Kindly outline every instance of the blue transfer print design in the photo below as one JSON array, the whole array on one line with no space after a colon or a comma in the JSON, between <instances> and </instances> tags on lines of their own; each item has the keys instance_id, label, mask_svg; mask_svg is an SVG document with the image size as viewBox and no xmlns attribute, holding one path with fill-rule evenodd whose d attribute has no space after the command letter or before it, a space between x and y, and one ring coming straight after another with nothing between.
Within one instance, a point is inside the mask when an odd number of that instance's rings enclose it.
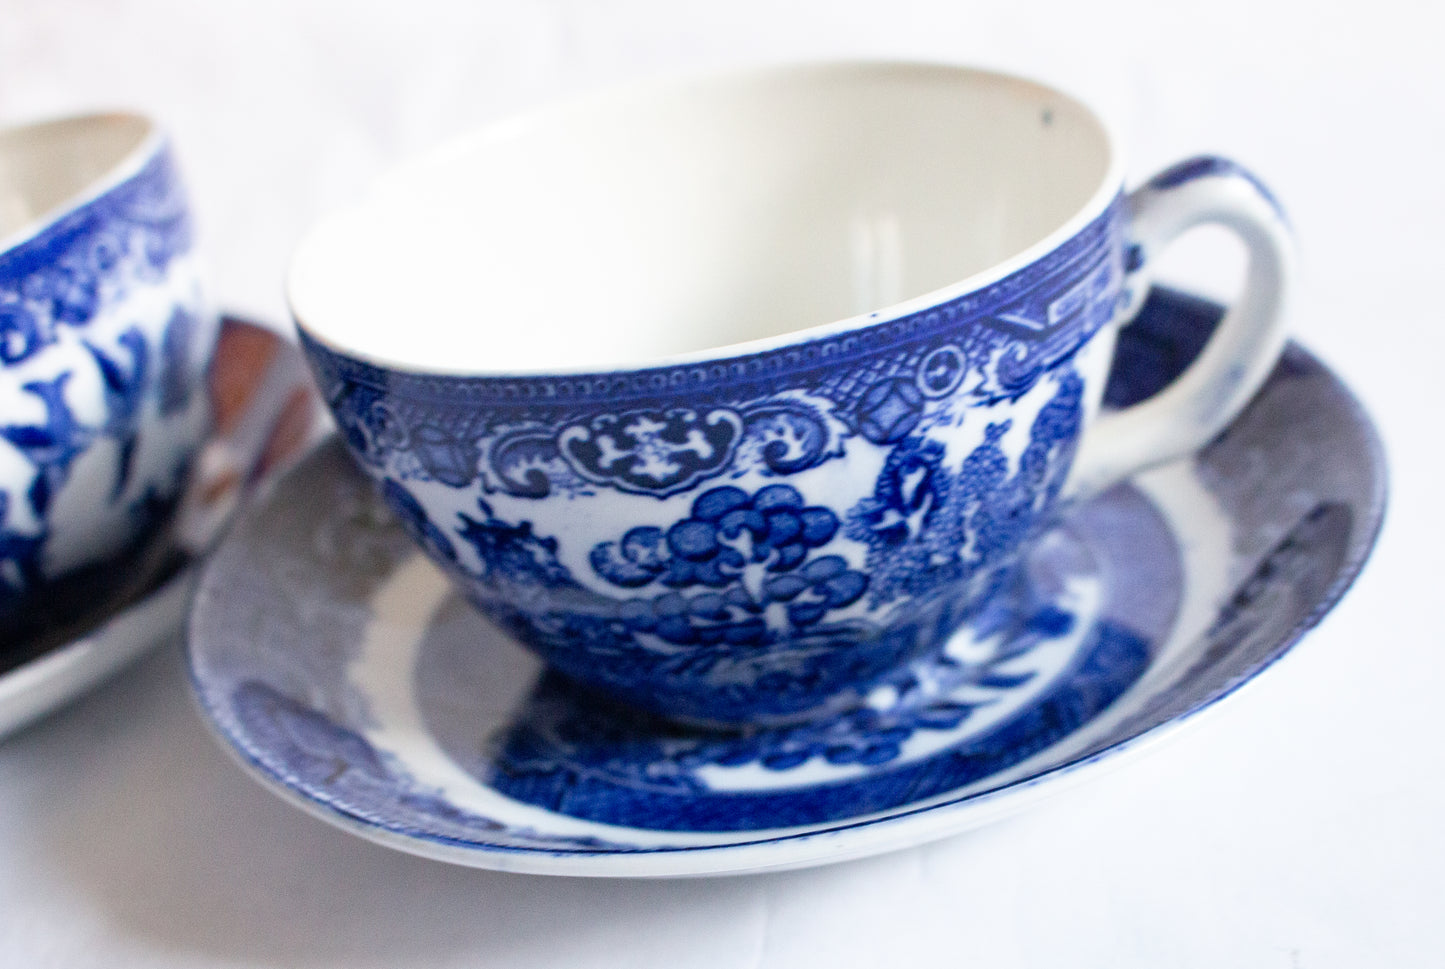
<instances>
[{"instance_id":1,"label":"blue transfer print design","mask_svg":"<svg viewBox=\"0 0 1445 969\"><path fill-rule=\"evenodd\" d=\"M328 791L328 803L369 802L382 804L394 827L408 833L423 828L441 840L463 842L505 834L511 838L557 849L590 850L618 850L622 847L594 837L543 835L456 807L436 792L417 785L404 768L376 750L360 733L341 725L331 718L258 680L239 683L230 699L239 726L285 764L290 783Z\"/></svg>"},{"instance_id":2,"label":"blue transfer print design","mask_svg":"<svg viewBox=\"0 0 1445 969\"><path fill-rule=\"evenodd\" d=\"M169 151L160 151L133 177L52 223L43 230L0 255L0 358L7 366L24 360L58 341L66 329L83 328L93 320L107 299L115 296L106 292L124 274L137 283L161 283L172 261L192 249L192 228L176 166Z\"/></svg>"},{"instance_id":3,"label":"blue transfer print design","mask_svg":"<svg viewBox=\"0 0 1445 969\"><path fill-rule=\"evenodd\" d=\"M895 707L868 707L800 726L741 734L682 732L580 695L555 676L542 682L506 738L486 782L513 799L579 818L658 830L754 830L833 821L886 809L951 790L1005 770L1093 719L1117 699L1148 668L1150 643L1125 628L1104 624L1093 634L1077 665L1039 698L996 727L962 739L934 755L912 760L900 757L904 744L917 734L954 732L982 707L920 688L917 680L905 680L903 697ZM856 769L844 778L804 779L780 786L729 790L710 786L702 772L705 768L739 768L754 764L781 776L818 762ZM985 669L962 675L939 664L925 673L954 673L950 686L992 686L997 697L1027 685L1028 676L1014 678ZM1033 646L1027 637L1017 646L1022 653Z\"/></svg>"},{"instance_id":4,"label":"blue transfer print design","mask_svg":"<svg viewBox=\"0 0 1445 969\"><path fill-rule=\"evenodd\" d=\"M928 402L944 398L975 404L1015 399L1071 355L1114 315L1121 276L1123 202L1118 202L1055 252L993 285L928 310L783 348L707 363L562 377L458 377L389 371L328 349L301 330L302 341L329 405L354 452L376 475L441 481L459 488L481 479L488 489L537 498L580 475L614 487L666 496L682 487L678 482L727 475L735 467L721 456L733 445L735 458L761 424L787 414L796 427L795 453L775 457L773 472L792 473L833 455L836 432L885 443L905 438ZM446 461L419 460L413 439L425 428L428 442L450 452ZM645 469L653 454L685 465L650 478ZM628 431L639 420L661 428Z\"/></svg>"},{"instance_id":5,"label":"blue transfer print design","mask_svg":"<svg viewBox=\"0 0 1445 969\"><path fill-rule=\"evenodd\" d=\"M1080 378L1066 364L1050 377L1052 394L1037 411L1015 471L999 442L1009 422L989 427L984 441L951 470L944 467L945 445L916 435L894 447L869 497L843 513L808 501L800 490L784 482L749 490L725 484L698 492L682 518L636 524L586 550L591 575L577 575L561 561L560 537L539 532L534 521L505 519L483 498L450 529L433 520L400 482L383 478L381 492L406 529L430 555L462 580L471 600L564 673L649 709L696 721L725 722L751 717L782 719L827 706L848 691L856 692L943 639L969 616L970 605L1001 579L1021 538L1040 525L1069 468L1082 411ZM866 573L850 566L840 538L865 548Z\"/></svg>"},{"instance_id":6,"label":"blue transfer print design","mask_svg":"<svg viewBox=\"0 0 1445 969\"><path fill-rule=\"evenodd\" d=\"M499 593L483 607L564 671L622 692L639 705L657 706L654 690L667 690L669 711L701 719L733 716L754 706L784 712L818 703L859 661L847 649L874 631L862 623L822 623L827 612L855 601L867 583L835 556L807 558L811 543L822 544L836 531L837 522L826 509L804 508L795 490L779 484L749 496L735 488L712 489L695 501L692 515L665 530L648 526L631 529L619 541L597 544L590 557L593 570L613 585L625 591L655 584L663 588L650 596L603 596L580 585L556 558L557 539L533 535L531 523L511 524L489 516L481 521L466 515L462 535L478 555ZM788 650L769 649L785 639L793 642ZM526 608L539 599L543 609Z\"/></svg>"},{"instance_id":7,"label":"blue transfer print design","mask_svg":"<svg viewBox=\"0 0 1445 969\"><path fill-rule=\"evenodd\" d=\"M924 530L911 544L904 537L876 545L878 556L901 563L900 570L879 569L883 581L912 585L880 596L890 602L906 592L915 597L912 620L886 627L848 612L869 588L869 579L837 554L816 554L836 537L841 524L830 508L807 505L799 491L785 483L765 486L752 494L730 485L710 489L695 498L689 515L666 526L640 525L591 549L588 562L595 573L617 590L657 590L649 595L602 595L581 584L558 559L558 539L535 534L532 523L500 520L486 502L479 502L480 517L464 514L459 532L483 565L478 573L467 573L452 545L407 493L388 481L382 493L409 532L439 561L475 580L479 605L565 673L604 686L644 707L699 720L727 720L755 712L786 714L822 705L846 685L869 684L927 646L936 644L968 617L968 581L983 573L994 584L1002 580L1007 529L1034 528L1032 503L1008 509L1000 521L986 515L977 528L982 548L974 562L960 557L954 548L930 551L929 544L950 540ZM1001 487L1002 455L992 437L964 461L953 504L941 499L938 507L975 515ZM1005 485L1023 495L1028 476L1048 467L1046 436L1059 420L1046 405L1035 422L1034 455L1027 449L1018 474ZM1077 388L1066 379L1053 402L1067 401L1057 410L1077 420ZM875 536L889 508L875 500L860 518ZM908 554L943 558L946 564L929 571L908 560ZM892 479L886 469L879 488Z\"/></svg>"},{"instance_id":8,"label":"blue transfer print design","mask_svg":"<svg viewBox=\"0 0 1445 969\"><path fill-rule=\"evenodd\" d=\"M516 800L574 817L646 829L690 831L755 830L838 820L887 809L995 775L1090 722L1140 679L1176 609L1178 550L1157 514L1138 495L1118 494L1075 520L1081 526L1052 529L949 646L887 678L860 707L797 725L723 732L689 729L598 697L553 674L543 674L522 703L510 704L505 726L478 746L477 733L447 716L462 694L436 693L440 677L469 678L456 669L500 661L474 656L474 640L459 628L423 645L418 684L423 707L436 703L437 728L447 750L491 788ZM1127 600L1143 591L1145 602Z\"/></svg>"},{"instance_id":9,"label":"blue transfer print design","mask_svg":"<svg viewBox=\"0 0 1445 969\"><path fill-rule=\"evenodd\" d=\"M450 544L432 553L456 572L482 581L467 586L477 605L564 672L607 687L635 703L700 720L733 717L755 709L783 714L814 706L863 673L874 680L915 651L916 630L890 637L867 622L829 618L861 597L867 581L837 556L810 554L837 532L838 522L828 509L803 506L800 494L787 485L771 485L751 495L732 487L712 489L695 500L691 515L665 529L646 525L593 548L589 562L598 575L621 593L657 587L650 595L603 595L581 584L557 558L558 539L535 534L531 522L513 523L497 518L483 501L476 516L464 514L459 534L481 562L480 573L467 573ZM399 489L385 492L407 530L424 545L446 541Z\"/></svg>"},{"instance_id":10,"label":"blue transfer print design","mask_svg":"<svg viewBox=\"0 0 1445 969\"><path fill-rule=\"evenodd\" d=\"M988 425L983 442L966 457L955 473L945 467L945 448L937 441L919 437L907 439L890 453L871 496L850 510L847 535L869 547L866 564L872 582L871 597L875 603L889 602L904 595L922 595L949 583L959 583L1002 560L1039 522L1061 488L1071 463L1082 418L1082 381L1074 373L1065 373L1053 398L1038 412L1016 471L1009 475L1009 460L998 442L1010 428L1009 420Z\"/></svg>"},{"instance_id":11,"label":"blue transfer print design","mask_svg":"<svg viewBox=\"0 0 1445 969\"><path fill-rule=\"evenodd\" d=\"M642 411L597 416L588 422L568 425L557 434L557 447L582 477L625 490L664 496L685 490L698 481L711 477L728 465L744 428L741 417L731 410L720 409L701 414L683 407L660 413Z\"/></svg>"},{"instance_id":12,"label":"blue transfer print design","mask_svg":"<svg viewBox=\"0 0 1445 969\"><path fill-rule=\"evenodd\" d=\"M632 713L591 738L557 730L567 745L591 744L590 760L574 761L550 729L598 715L597 701L555 678L534 684L531 664L519 668L505 695L526 701L494 716L469 704L473 681L506 677L513 651L481 619L458 607L452 622L433 623L412 674L458 687L453 693L420 691L417 699L429 736L490 795L496 763L515 773L513 792L571 816L551 820L498 798L485 818L416 783L426 766L365 740L372 724L338 656L358 647L363 621L376 621L374 590L407 556L406 542L380 517L341 510L360 482L336 445L319 449L263 503L248 510L203 576L187 648L200 705L222 737L275 789L411 851L454 848L453 860L486 867L536 866L574 874L615 874L619 856L654 857L672 873L730 870L740 848L758 864L825 862L885 825L896 843L913 843L968 826L977 806L994 814L1027 799L1013 797L1091 768L1226 697L1284 654L1342 596L1365 562L1382 521L1385 469L1378 437L1350 392L1299 346L1291 346L1256 402L1191 464L1230 528L1227 572L1241 579L1216 593L1184 575L1171 529L1140 493L1122 486L1073 510L1066 521L1098 563L1109 599L1091 622L1060 603L1045 585L1010 616L1037 618L1023 660L1045 648L1070 625L1089 632L1068 671L1006 724L967 736L919 761L891 751L894 725L882 704L872 725L782 728L745 734L702 734ZM1216 304L1156 289L1137 323L1124 331L1107 399L1122 402L1146 396L1173 379L1221 312ZM1085 715L1124 680L1138 644L1168 640L1179 597L1209 610L1208 630L1188 649L1193 662L1162 679L1141 677L1109 707L1110 720ZM755 822L742 813L754 802L717 789L706 775L735 757L764 778L793 781L770 791ZM338 527L388 535L389 558L336 552ZM635 817L634 829L611 828L608 843L578 843L576 816ZM820 764L873 778L872 790L821 783L810 772ZM737 832L711 840L658 838L654 817L670 828ZM907 724L911 740L949 736L943 718ZM564 769L598 785L574 798L554 776ZM1039 768L1025 775L996 773L1034 754ZM829 816L835 821L799 832L773 827ZM860 757L829 760L830 737ZM976 706L958 724L966 732L989 708ZM264 614L273 624L265 636L255 636L253 619ZM510 747L530 730L540 747ZM592 759L611 765L603 775L586 772ZM505 757L484 739L499 730ZM1087 743L1080 742L1082 724L1097 725ZM692 755L708 744L716 754L705 761ZM634 801L615 794L625 788L642 791ZM297 557L312 568L279 567ZM918 693L946 703L947 693ZM700 798L687 789L708 783ZM644 758L663 753L655 769Z\"/></svg>"},{"instance_id":13,"label":"blue transfer print design","mask_svg":"<svg viewBox=\"0 0 1445 969\"><path fill-rule=\"evenodd\" d=\"M1001 578L1020 539L1039 526L1073 462L1088 378L1075 365L1080 349L1114 317L1121 278L1121 204L1117 203L1067 243L1034 264L985 288L923 312L770 351L709 363L559 378L445 377L392 372L335 353L301 334L318 381L347 442L413 536L466 588L469 599L567 675L653 710L705 723L795 719L856 702L858 692L945 638ZM617 530L580 539L567 518L589 507Z\"/></svg>"},{"instance_id":14,"label":"blue transfer print design","mask_svg":"<svg viewBox=\"0 0 1445 969\"><path fill-rule=\"evenodd\" d=\"M37 471L26 494L30 507L36 516L43 518L48 511L51 500L67 480L71 465L88 444L91 433L76 422L64 395L64 387L74 376L68 371L49 381L26 383L21 389L39 398L45 404L46 422L40 425L14 425L0 426L0 436L23 454L33 464Z\"/></svg>"},{"instance_id":15,"label":"blue transfer print design","mask_svg":"<svg viewBox=\"0 0 1445 969\"><path fill-rule=\"evenodd\" d=\"M159 460L151 455L147 481L136 480L136 460L144 445L138 431L145 408L154 407L163 418L194 423L191 408L204 373L202 365L216 322L202 312L192 278L172 268L192 248L192 230L180 181L169 152L162 147L132 175L0 253L0 361L18 394L31 396L43 406L43 421L0 416L0 443L30 464L29 478L0 480L0 630L12 638L29 634L29 619L44 613L45 604L28 598L46 576L44 561L53 526L47 519L71 477L76 460L95 444L108 440L116 446L115 476L106 495L117 527L141 537L171 507L195 443L157 445L176 451ZM155 290L169 293L169 319L150 320L131 297ZM86 403L89 385L100 387L99 407ZM178 440L197 436L170 432Z\"/></svg>"},{"instance_id":16,"label":"blue transfer print design","mask_svg":"<svg viewBox=\"0 0 1445 969\"><path fill-rule=\"evenodd\" d=\"M633 589L656 581L672 589L705 586L718 591L720 601L690 610L696 615L712 615L728 603L738 603L754 614L770 602L788 602L788 617L800 625L815 622L824 614L820 604L804 605L797 597L815 583L836 591L828 596L830 606L844 606L858 599L867 581L836 558L817 559L800 569L810 550L825 546L838 531L837 517L824 506L805 507L801 494L789 485L768 485L752 495L730 485L705 491L693 502L691 514L664 530L650 526L630 529L621 541L595 545L590 557L593 569L614 585Z\"/></svg>"}]
</instances>

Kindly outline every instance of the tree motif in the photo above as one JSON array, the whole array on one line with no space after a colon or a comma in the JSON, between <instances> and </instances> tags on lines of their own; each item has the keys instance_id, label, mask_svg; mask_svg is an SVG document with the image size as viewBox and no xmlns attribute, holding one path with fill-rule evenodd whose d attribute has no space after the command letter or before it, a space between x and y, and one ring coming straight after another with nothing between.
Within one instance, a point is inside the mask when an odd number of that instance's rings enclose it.
<instances>
[{"instance_id":1,"label":"tree motif","mask_svg":"<svg viewBox=\"0 0 1445 969\"><path fill-rule=\"evenodd\" d=\"M477 520L465 514L459 516L462 523L459 533L475 550L483 566L482 578L496 584L503 583L514 588L525 587L546 590L578 587L568 569L556 557L558 544L555 538L535 535L530 520L515 524L496 518L491 507L485 500L478 500L478 507L483 517Z\"/></svg>"},{"instance_id":2,"label":"tree motif","mask_svg":"<svg viewBox=\"0 0 1445 969\"><path fill-rule=\"evenodd\" d=\"M848 512L846 535L868 546L867 565L871 576L870 597L877 606L907 595L921 595L949 582L961 581L1001 560L1035 526L1063 483L1072 457L1081 417L1082 380L1071 371L1060 378L1054 396L1041 408L1030 428L1029 441L1012 472L1001 442L1012 426L1011 419L989 424L981 441L954 472L946 468L944 445L917 435L900 442L890 453L870 495Z\"/></svg>"},{"instance_id":3,"label":"tree motif","mask_svg":"<svg viewBox=\"0 0 1445 969\"><path fill-rule=\"evenodd\" d=\"M649 526L632 528L617 542L602 542L593 548L589 562L600 577L621 588L641 588L655 582L673 591L623 602L620 614L632 628L653 633L674 644L722 642L736 644L771 642L778 634L818 625L830 611L856 603L867 587L867 577L849 568L845 560L835 554L807 560L811 551L824 546L838 533L839 521L829 508L805 505L801 494L789 485L768 485L751 495L733 485L710 489L694 500L690 515L665 529Z\"/></svg>"}]
</instances>

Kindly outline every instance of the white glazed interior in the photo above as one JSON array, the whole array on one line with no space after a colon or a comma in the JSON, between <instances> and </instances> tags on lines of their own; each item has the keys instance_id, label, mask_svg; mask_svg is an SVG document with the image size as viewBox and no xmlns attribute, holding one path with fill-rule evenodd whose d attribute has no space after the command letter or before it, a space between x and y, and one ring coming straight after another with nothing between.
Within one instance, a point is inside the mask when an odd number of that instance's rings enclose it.
<instances>
[{"instance_id":1,"label":"white glazed interior","mask_svg":"<svg viewBox=\"0 0 1445 969\"><path fill-rule=\"evenodd\" d=\"M895 316L923 298L936 299L983 284L1039 256L1103 210L1122 181L1106 128L1086 107L1056 91L1019 79L956 67L859 62L798 67L627 89L496 125L421 159L379 183L362 202L329 216L305 238L290 267L289 298L298 322L309 334L348 354L394 367L444 373L569 372L655 364L765 348L816 332L850 327L877 310Z\"/></svg>"},{"instance_id":2,"label":"white glazed interior","mask_svg":"<svg viewBox=\"0 0 1445 969\"><path fill-rule=\"evenodd\" d=\"M145 118L123 112L80 116L0 130L0 248L6 249L28 237L59 213L101 192L131 170L135 161L151 154L141 149L157 134L154 124Z\"/></svg>"}]
</instances>

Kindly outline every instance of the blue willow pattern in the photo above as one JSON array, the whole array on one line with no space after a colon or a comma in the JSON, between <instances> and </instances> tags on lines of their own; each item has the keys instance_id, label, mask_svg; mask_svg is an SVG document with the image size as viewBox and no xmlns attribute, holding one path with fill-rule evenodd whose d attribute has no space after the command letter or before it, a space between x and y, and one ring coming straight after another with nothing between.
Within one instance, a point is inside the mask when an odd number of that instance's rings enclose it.
<instances>
[{"instance_id":1,"label":"blue willow pattern","mask_svg":"<svg viewBox=\"0 0 1445 969\"><path fill-rule=\"evenodd\" d=\"M643 706L700 721L790 717L815 710L850 684L868 684L935 643L968 618L963 605L1001 582L1018 538L1035 527L1067 478L1086 406L1085 380L1073 357L1116 312L1122 279L1118 203L1067 244L1010 277L933 309L836 335L706 365L680 365L630 373L528 378L453 377L387 372L302 336L318 380L346 440L412 536L459 579L473 603L539 652L557 669ZM562 547L570 532L547 526L547 506L601 496L637 496L604 512L617 532L580 550ZM882 469L860 500L835 507L808 493L800 475L834 461L860 460ZM458 491L458 511L447 520L430 516L416 494L438 485ZM680 517L646 511L663 503L677 495L689 500ZM964 445L957 429L981 423L975 443Z\"/></svg>"},{"instance_id":2,"label":"blue willow pattern","mask_svg":"<svg viewBox=\"0 0 1445 969\"><path fill-rule=\"evenodd\" d=\"M164 319L154 320L127 300L135 293L170 285L171 264L192 249L192 228L179 178L169 151L161 149L133 175L0 255L0 364L19 375L19 389L44 417L26 422L10 416L0 424L0 441L30 465L29 485L0 489L0 618L15 608L23 594L42 579L44 549L52 528L46 518L80 456L97 441L114 441L119 458L107 497L111 505L126 499L126 514L143 534L174 498L176 480L189 455L178 455L169 480L148 479L138 483L142 493L124 498L136 469L139 411L151 401L163 419L178 416L190 406L204 372L197 365L199 341L209 339L203 311L192 295L175 305ZM98 381L103 403L103 416L82 417L73 406L72 387ZM119 326L98 321L119 317Z\"/></svg>"}]
</instances>

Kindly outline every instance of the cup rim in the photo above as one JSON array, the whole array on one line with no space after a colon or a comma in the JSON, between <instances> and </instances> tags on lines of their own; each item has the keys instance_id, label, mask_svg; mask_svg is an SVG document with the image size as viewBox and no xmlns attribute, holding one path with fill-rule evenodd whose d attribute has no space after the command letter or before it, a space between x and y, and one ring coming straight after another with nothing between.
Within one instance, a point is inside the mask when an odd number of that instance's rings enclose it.
<instances>
[{"instance_id":1,"label":"cup rim","mask_svg":"<svg viewBox=\"0 0 1445 969\"><path fill-rule=\"evenodd\" d=\"M144 131L135 144L103 172L51 207L0 238L0 257L41 236L51 227L73 213L96 201L137 174L165 143L165 133L154 118L137 111L122 109L103 109L68 114L12 124L0 125L0 141L46 130L125 122L139 124Z\"/></svg>"},{"instance_id":2,"label":"cup rim","mask_svg":"<svg viewBox=\"0 0 1445 969\"><path fill-rule=\"evenodd\" d=\"M649 77L558 100L503 117L423 151L376 177L360 196L323 214L302 236L288 263L284 295L295 326L304 337L337 356L407 375L499 379L619 374L707 363L772 352L817 340L878 327L977 292L1038 262L1099 219L1117 199L1125 182L1120 133L1108 115L1078 96L1029 75L937 60L835 58L771 62L741 67L704 69ZM313 247L331 221L382 202L398 185L456 157L485 148L489 142L521 136L534 127L559 123L600 106L639 102L691 86L735 86L828 71L869 72L909 71L951 75L961 80L1004 85L1040 93L1074 109L1099 130L1108 156L1104 172L1087 201L1045 236L1014 255L956 281L873 310L761 337L681 352L635 356L624 362L599 365L542 366L499 369L434 362L424 366L393 360L348 343L306 321L298 305L296 267L302 255Z\"/></svg>"}]
</instances>

